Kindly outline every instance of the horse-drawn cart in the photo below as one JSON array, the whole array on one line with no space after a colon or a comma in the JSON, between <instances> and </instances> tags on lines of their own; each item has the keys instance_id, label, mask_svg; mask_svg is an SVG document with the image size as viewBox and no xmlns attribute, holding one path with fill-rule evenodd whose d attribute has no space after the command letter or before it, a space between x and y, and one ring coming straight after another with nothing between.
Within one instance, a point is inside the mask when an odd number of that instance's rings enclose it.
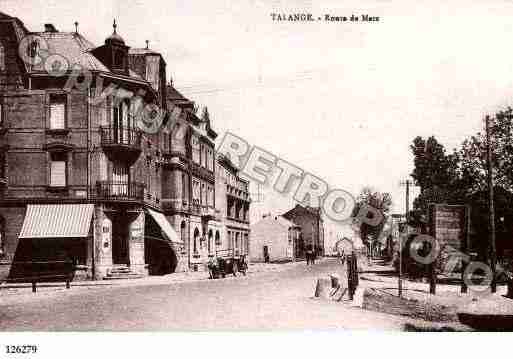
<instances>
[{"instance_id":1,"label":"horse-drawn cart","mask_svg":"<svg viewBox=\"0 0 513 359\"><path fill-rule=\"evenodd\" d=\"M228 249L226 250L218 250L215 252L215 256L211 257L208 264L209 273L211 279L224 278L228 274L232 274L236 277L240 271L245 276L248 268L247 260L245 255L240 255L232 249Z\"/></svg>"}]
</instances>

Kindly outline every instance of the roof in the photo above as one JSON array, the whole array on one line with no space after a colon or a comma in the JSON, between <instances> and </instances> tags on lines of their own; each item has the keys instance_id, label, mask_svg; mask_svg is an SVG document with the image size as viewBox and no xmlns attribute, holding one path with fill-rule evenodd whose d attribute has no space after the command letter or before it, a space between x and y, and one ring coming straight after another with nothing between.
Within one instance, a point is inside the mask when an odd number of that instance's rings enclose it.
<instances>
[{"instance_id":1,"label":"roof","mask_svg":"<svg viewBox=\"0 0 513 359\"><path fill-rule=\"evenodd\" d=\"M43 205L28 205L26 214L20 234L19 238L78 238L88 237L94 209L94 204L47 204Z\"/></svg>"},{"instance_id":2,"label":"roof","mask_svg":"<svg viewBox=\"0 0 513 359\"><path fill-rule=\"evenodd\" d=\"M65 57L70 65L80 65L82 68L93 71L111 72L108 68L90 52L95 46L81 35L79 33L71 32L40 32L31 34L41 37L47 44L40 44L41 48L47 49L50 54L59 54ZM40 63L31 67L31 71L36 72L45 71L43 62Z\"/></svg>"},{"instance_id":3,"label":"roof","mask_svg":"<svg viewBox=\"0 0 513 359\"><path fill-rule=\"evenodd\" d=\"M300 226L289 220L281 216L279 216L267 215L267 216L263 218L259 221L254 224L256 224L262 222L269 222L278 224L287 229L292 228L290 227L300 228Z\"/></svg>"},{"instance_id":4,"label":"roof","mask_svg":"<svg viewBox=\"0 0 513 359\"><path fill-rule=\"evenodd\" d=\"M293 214L303 213L307 213L320 218L321 216L321 209L317 207L303 206L296 204L296 206L285 213L284 212L284 216L295 215Z\"/></svg>"},{"instance_id":5,"label":"roof","mask_svg":"<svg viewBox=\"0 0 513 359\"><path fill-rule=\"evenodd\" d=\"M184 102L192 104L192 101L188 99L184 96L174 87L170 84L168 84L166 90L166 94L167 100L174 102L181 103L179 102Z\"/></svg>"},{"instance_id":6,"label":"roof","mask_svg":"<svg viewBox=\"0 0 513 359\"><path fill-rule=\"evenodd\" d=\"M148 48L130 48L129 51L129 55L154 55L161 56L161 54Z\"/></svg>"},{"instance_id":7,"label":"roof","mask_svg":"<svg viewBox=\"0 0 513 359\"><path fill-rule=\"evenodd\" d=\"M276 216L275 219L281 224L287 227L287 228L294 227L300 227L300 226L292 221L287 219L282 216Z\"/></svg>"}]
</instances>

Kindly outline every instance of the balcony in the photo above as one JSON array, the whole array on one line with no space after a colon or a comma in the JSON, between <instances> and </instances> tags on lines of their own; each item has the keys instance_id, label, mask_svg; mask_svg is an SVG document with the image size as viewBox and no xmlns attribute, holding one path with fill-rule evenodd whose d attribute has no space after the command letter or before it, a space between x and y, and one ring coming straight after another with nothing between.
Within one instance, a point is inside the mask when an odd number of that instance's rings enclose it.
<instances>
[{"instance_id":1,"label":"balcony","mask_svg":"<svg viewBox=\"0 0 513 359\"><path fill-rule=\"evenodd\" d=\"M124 159L131 163L135 162L141 153L141 142L142 134L139 129L124 129L108 127L100 127L100 140L103 148L107 155L112 159Z\"/></svg>"},{"instance_id":2,"label":"balcony","mask_svg":"<svg viewBox=\"0 0 513 359\"><path fill-rule=\"evenodd\" d=\"M160 202L162 202L162 209L165 211L170 212L174 212L189 213L190 209L190 208L189 204L185 201L181 200L176 200L164 199Z\"/></svg>"},{"instance_id":3,"label":"balcony","mask_svg":"<svg viewBox=\"0 0 513 359\"><path fill-rule=\"evenodd\" d=\"M247 185L245 186L236 187L232 185L228 184L227 185L227 195L240 199L247 202L251 202L251 201L248 190L247 189Z\"/></svg>"},{"instance_id":4,"label":"balcony","mask_svg":"<svg viewBox=\"0 0 513 359\"><path fill-rule=\"evenodd\" d=\"M123 182L98 181L92 192L92 197L98 199L110 201L137 201L139 202L144 200L145 189L145 185L143 183L135 182L121 183Z\"/></svg>"},{"instance_id":5,"label":"balcony","mask_svg":"<svg viewBox=\"0 0 513 359\"><path fill-rule=\"evenodd\" d=\"M200 216L205 220L214 220L219 221L221 218L221 214L220 210L207 206L201 205L196 203L192 203L190 209L191 209L191 213Z\"/></svg>"}]
</instances>

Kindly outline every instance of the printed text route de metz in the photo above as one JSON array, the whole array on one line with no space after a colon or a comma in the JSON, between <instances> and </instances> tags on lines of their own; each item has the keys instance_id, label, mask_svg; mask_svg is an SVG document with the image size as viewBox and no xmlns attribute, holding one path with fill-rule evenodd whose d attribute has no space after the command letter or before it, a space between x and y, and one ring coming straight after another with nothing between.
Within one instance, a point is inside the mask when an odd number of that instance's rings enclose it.
<instances>
[{"instance_id":1,"label":"printed text route de metz","mask_svg":"<svg viewBox=\"0 0 513 359\"><path fill-rule=\"evenodd\" d=\"M379 22L381 18L377 17L368 15L368 14L344 16L338 15L325 14L322 16L317 16L317 17L310 13L270 13L271 17L273 21L278 22L303 22L314 21L337 22Z\"/></svg>"}]
</instances>

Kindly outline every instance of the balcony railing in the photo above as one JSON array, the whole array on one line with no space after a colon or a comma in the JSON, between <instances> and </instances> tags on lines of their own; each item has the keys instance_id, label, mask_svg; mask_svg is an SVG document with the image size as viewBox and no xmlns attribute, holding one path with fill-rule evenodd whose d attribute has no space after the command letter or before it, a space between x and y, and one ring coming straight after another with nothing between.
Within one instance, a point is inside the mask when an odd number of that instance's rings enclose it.
<instances>
[{"instance_id":1,"label":"balcony railing","mask_svg":"<svg viewBox=\"0 0 513 359\"><path fill-rule=\"evenodd\" d=\"M92 192L92 196L99 199L112 200L119 200L140 201L144 200L145 186L143 183L135 182L127 182L129 183L122 182L98 181L93 191Z\"/></svg>"},{"instance_id":2,"label":"balcony railing","mask_svg":"<svg viewBox=\"0 0 513 359\"><path fill-rule=\"evenodd\" d=\"M137 149L141 149L141 141L142 135L140 129L130 129L107 127L100 127L100 132L101 142L102 146L124 146L130 148Z\"/></svg>"}]
</instances>

